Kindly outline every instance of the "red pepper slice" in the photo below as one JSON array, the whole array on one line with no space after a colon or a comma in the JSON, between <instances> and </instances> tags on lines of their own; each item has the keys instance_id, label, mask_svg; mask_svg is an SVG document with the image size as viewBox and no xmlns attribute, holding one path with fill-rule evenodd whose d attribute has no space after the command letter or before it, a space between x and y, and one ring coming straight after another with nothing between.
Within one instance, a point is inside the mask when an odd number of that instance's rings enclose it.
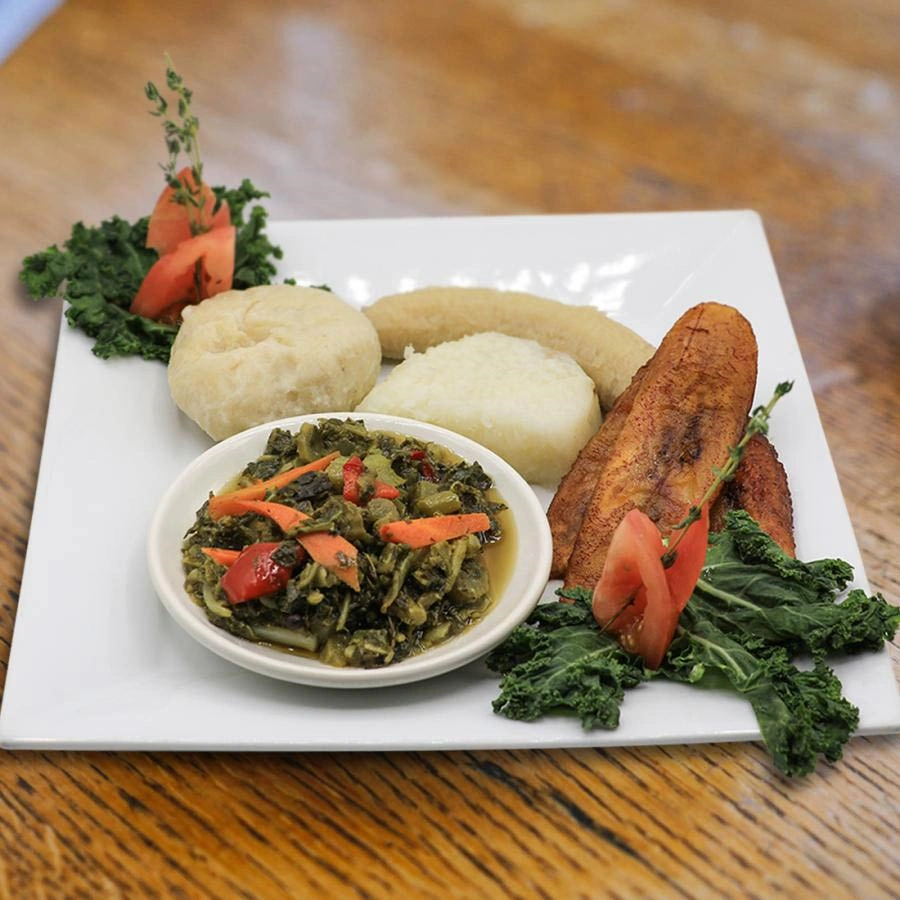
<instances>
[{"instance_id":1,"label":"red pepper slice","mask_svg":"<svg viewBox=\"0 0 900 900\"><path fill-rule=\"evenodd\" d=\"M429 460L426 452L422 449L417 449L410 452L409 456L410 460L419 461L419 472L423 479L434 482L437 478L435 471Z\"/></svg>"},{"instance_id":2,"label":"red pepper slice","mask_svg":"<svg viewBox=\"0 0 900 900\"><path fill-rule=\"evenodd\" d=\"M282 565L271 558L276 549L283 545L279 542L259 542L248 546L244 549L222 577L221 581L222 587L229 601L233 605L273 593L285 586L292 576L292 567Z\"/></svg>"},{"instance_id":3,"label":"red pepper slice","mask_svg":"<svg viewBox=\"0 0 900 900\"><path fill-rule=\"evenodd\" d=\"M361 497L361 493L359 481L364 469L364 464L358 456L354 455L349 458L342 468L343 480L343 499L354 504L359 504Z\"/></svg>"}]
</instances>

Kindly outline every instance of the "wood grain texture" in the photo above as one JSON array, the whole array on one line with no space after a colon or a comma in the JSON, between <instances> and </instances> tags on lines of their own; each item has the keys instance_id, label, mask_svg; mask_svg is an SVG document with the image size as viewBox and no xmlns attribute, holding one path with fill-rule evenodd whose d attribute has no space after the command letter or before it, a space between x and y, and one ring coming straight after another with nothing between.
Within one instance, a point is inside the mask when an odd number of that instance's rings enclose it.
<instances>
[{"instance_id":1,"label":"wood grain texture","mask_svg":"<svg viewBox=\"0 0 900 900\"><path fill-rule=\"evenodd\" d=\"M67 236L72 221L143 215L159 188L157 122L143 115L142 83L160 75L162 51L170 51L198 97L207 160L223 184L248 176L272 192L272 218L754 207L762 214L872 585L896 601L900 592L900 156L900 8L894 0L616 0L460 0L452 5L407 0L259 3L199 0L178 11L178 23L138 0L70 0L0 67L0 302L3 316L0 457L0 636L3 673L13 626L51 376L59 308L26 300L15 283L21 257ZM329 755L7 753L0 756L0 897L473 897L891 897L900 882L898 738L854 739L841 762L795 785L778 776L757 744L589 751Z\"/></svg>"}]
</instances>

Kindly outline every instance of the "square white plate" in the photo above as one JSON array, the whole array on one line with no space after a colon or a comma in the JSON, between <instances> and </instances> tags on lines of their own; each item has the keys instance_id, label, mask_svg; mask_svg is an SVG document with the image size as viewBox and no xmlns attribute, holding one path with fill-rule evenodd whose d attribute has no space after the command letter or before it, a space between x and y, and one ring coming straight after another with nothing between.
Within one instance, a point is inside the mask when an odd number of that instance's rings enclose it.
<instances>
[{"instance_id":1,"label":"square white plate","mask_svg":"<svg viewBox=\"0 0 900 900\"><path fill-rule=\"evenodd\" d=\"M577 721L553 716L532 724L508 721L490 710L498 680L479 662L428 682L364 692L336 691L278 682L238 668L196 644L169 617L151 589L145 562L146 528L160 495L186 464L211 444L206 436L176 410L168 395L164 366L135 359L102 361L91 355L87 338L62 325L34 513L0 720L0 743L7 748L308 750L455 749L626 745L756 739L760 736L750 705L731 696L658 681L627 693L618 731L583 731ZM328 283L341 296L361 306L384 294L429 284L476 284L531 291L571 303L596 305L657 343L678 316L696 302L713 299L735 305L752 321L760 343L759 401L767 400L777 382L793 378L796 387L775 412L772 436L791 479L801 557L841 556L855 566L859 586L865 586L859 554L760 221L752 211L698 213L298 222L271 225L271 236L286 252L281 274L309 283ZM862 733L900 730L900 699L887 652L841 661L836 667L849 699L860 707Z\"/></svg>"}]
</instances>

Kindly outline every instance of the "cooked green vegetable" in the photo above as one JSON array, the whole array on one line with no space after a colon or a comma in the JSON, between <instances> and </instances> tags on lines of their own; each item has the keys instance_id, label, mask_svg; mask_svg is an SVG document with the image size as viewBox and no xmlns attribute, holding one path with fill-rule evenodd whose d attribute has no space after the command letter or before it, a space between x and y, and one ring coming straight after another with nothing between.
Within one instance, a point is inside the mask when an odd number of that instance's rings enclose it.
<instances>
[{"instance_id":1,"label":"cooked green vegetable","mask_svg":"<svg viewBox=\"0 0 900 900\"><path fill-rule=\"evenodd\" d=\"M185 587L213 624L239 636L313 654L331 665L373 667L400 660L457 635L489 610L492 600L484 547L501 539L497 515L504 505L488 495L493 483L477 463L468 464L445 448L398 435L367 431L361 422L324 419L315 425L305 424L295 436L285 429L272 430L262 456L248 464L228 491L237 491L264 481L270 485L264 500L244 502L244 508L274 509L280 516L246 512L226 502L204 505L184 540ZM389 522L422 520L415 501L425 484L437 494L454 496L462 513L487 519L490 528L478 534L466 534L419 549L381 539L380 528ZM223 589L224 567L211 558L209 548L239 550L262 544L273 559L255 572L252 565L229 571L231 593ZM323 531L356 552L352 579L340 578L310 547L310 537L324 540ZM325 468L304 472L287 483L275 476L338 453ZM396 496L383 496L388 482ZM297 554L297 542L310 552ZM351 473L353 490L346 490Z\"/></svg>"},{"instance_id":2,"label":"cooked green vegetable","mask_svg":"<svg viewBox=\"0 0 900 900\"><path fill-rule=\"evenodd\" d=\"M792 777L812 772L820 755L834 763L858 724L858 710L843 697L839 680L824 662L827 654L876 650L893 637L900 622L900 609L887 603L882 596L853 589L841 603L834 602L852 578L851 567L839 559L803 563L785 555L745 512L728 512L724 533L713 535L701 578L679 621L676 636L657 675L699 686L728 688L744 695L753 707L765 743L779 769ZM487 658L488 665L503 676L494 710L514 719L534 720L544 714L568 711L577 714L585 727L616 727L624 689L652 676L611 637L600 632L593 620L590 591L575 589L561 592L573 603L542 606ZM811 655L814 668L802 672L792 661L794 654Z\"/></svg>"},{"instance_id":3,"label":"cooked green vegetable","mask_svg":"<svg viewBox=\"0 0 900 900\"><path fill-rule=\"evenodd\" d=\"M95 340L93 352L102 358L135 355L167 362L177 326L164 324L130 313L128 309L146 274L159 257L155 251L146 247L148 216L132 224L115 216L95 227L76 223L62 249L55 245L24 259L20 279L33 299L61 296L67 302L66 317L70 325L83 331ZM237 231L233 288L240 289L269 283L276 272L273 260L282 258L281 250L270 242L264 232L268 212L261 206L249 204L268 195L245 179L237 189L213 188L219 202L227 199Z\"/></svg>"}]
</instances>

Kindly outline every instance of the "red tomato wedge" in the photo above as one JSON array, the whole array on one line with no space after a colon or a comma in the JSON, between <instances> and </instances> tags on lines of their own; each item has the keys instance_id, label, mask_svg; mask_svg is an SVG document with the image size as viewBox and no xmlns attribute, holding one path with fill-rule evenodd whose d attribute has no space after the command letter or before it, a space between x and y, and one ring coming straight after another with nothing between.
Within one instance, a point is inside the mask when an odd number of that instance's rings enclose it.
<instances>
[{"instance_id":1,"label":"red tomato wedge","mask_svg":"<svg viewBox=\"0 0 900 900\"><path fill-rule=\"evenodd\" d=\"M658 669L673 638L679 616L695 587L705 558L708 536L708 509L704 506L700 520L692 524L678 544L674 564L664 569L662 558L666 551L659 529L647 515L638 510L632 510L623 519L612 538L603 572L594 592L593 609L595 620L606 630L618 635L624 648L642 657L649 669Z\"/></svg>"},{"instance_id":2,"label":"red tomato wedge","mask_svg":"<svg viewBox=\"0 0 900 900\"><path fill-rule=\"evenodd\" d=\"M648 668L658 668L674 633L678 615L673 604L661 560L665 550L658 528L648 516L639 510L632 510L625 516L613 535L603 572L594 592L593 611L595 619L602 627L618 635L625 649L642 656Z\"/></svg>"},{"instance_id":3,"label":"red tomato wedge","mask_svg":"<svg viewBox=\"0 0 900 900\"><path fill-rule=\"evenodd\" d=\"M221 581L222 587L229 601L233 605L273 593L284 587L291 578L292 568L276 562L272 557L273 552L282 545L278 542L260 542L247 546L235 560L222 577Z\"/></svg>"},{"instance_id":4,"label":"red tomato wedge","mask_svg":"<svg viewBox=\"0 0 900 900\"><path fill-rule=\"evenodd\" d=\"M130 307L132 313L162 321L176 321L185 306L195 303L231 288L234 268L236 228L228 225L183 241L170 253L160 258L149 270Z\"/></svg>"},{"instance_id":5,"label":"red tomato wedge","mask_svg":"<svg viewBox=\"0 0 900 900\"><path fill-rule=\"evenodd\" d=\"M197 231L201 232L231 225L230 210L226 201L218 209L213 212L216 200L214 192L204 181L199 188L203 206L196 208L190 208L174 201L175 190L168 186L160 194L149 220L146 246L155 249L162 256L174 251L179 244L193 237ZM176 175L177 179L193 190L195 183L191 169L187 166ZM192 223L197 227L192 230Z\"/></svg>"},{"instance_id":6,"label":"red tomato wedge","mask_svg":"<svg viewBox=\"0 0 900 900\"><path fill-rule=\"evenodd\" d=\"M672 565L664 570L671 595L673 604L679 613L684 609L699 579L705 560L709 535L709 512L708 504L703 506L700 519L690 525L683 536L679 541L675 550L675 559ZM673 532L668 543L671 547L678 538L679 532Z\"/></svg>"}]
</instances>

